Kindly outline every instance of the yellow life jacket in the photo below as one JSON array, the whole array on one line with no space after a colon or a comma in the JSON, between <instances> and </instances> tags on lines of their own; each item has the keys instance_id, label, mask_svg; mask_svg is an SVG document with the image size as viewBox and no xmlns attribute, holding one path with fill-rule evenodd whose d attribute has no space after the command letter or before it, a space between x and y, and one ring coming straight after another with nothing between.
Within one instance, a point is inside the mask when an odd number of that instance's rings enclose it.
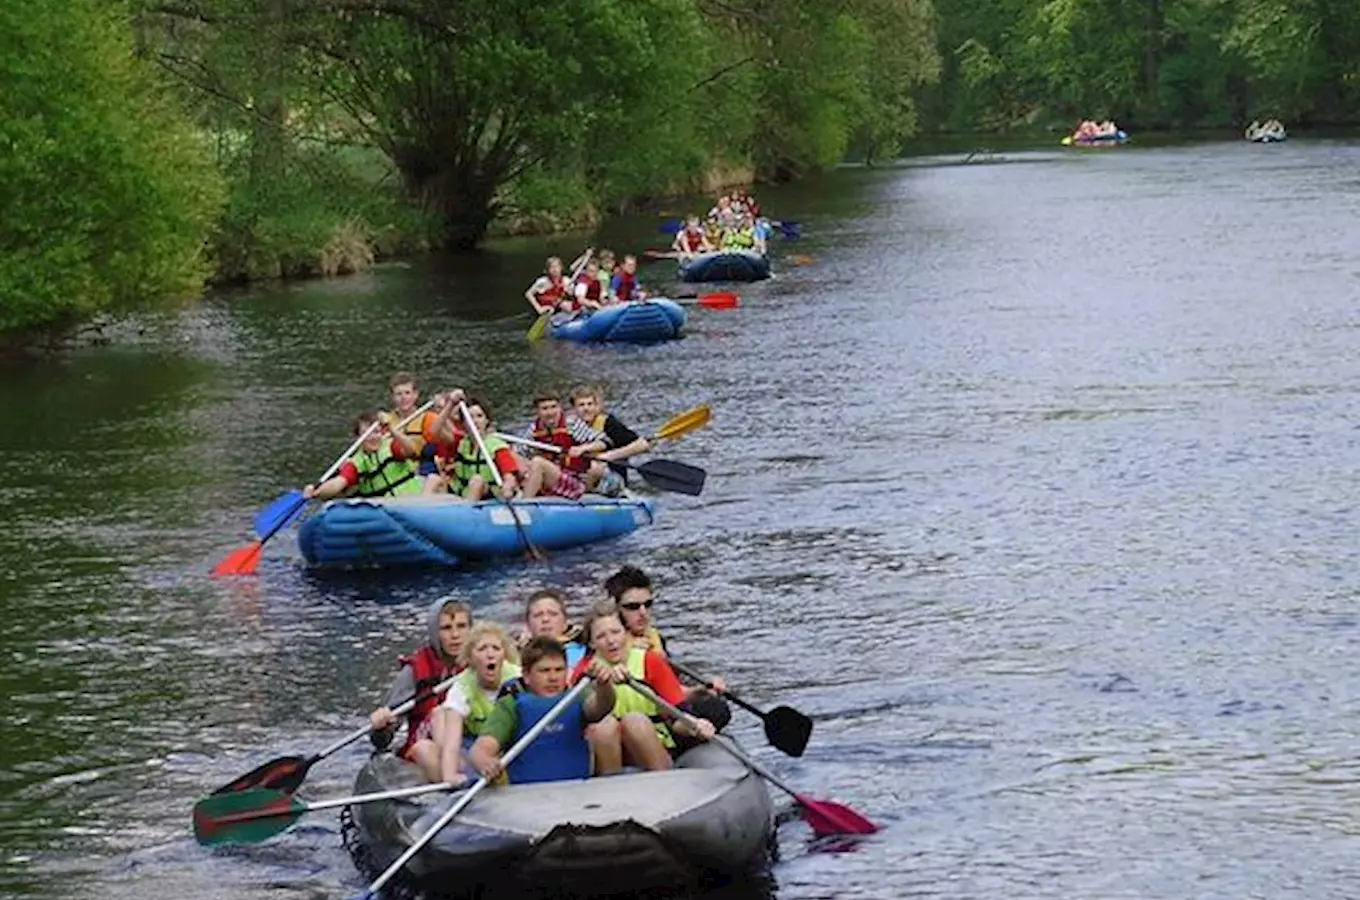
<instances>
[{"instance_id":1,"label":"yellow life jacket","mask_svg":"<svg viewBox=\"0 0 1360 900\"><path fill-rule=\"evenodd\" d=\"M488 697L479 684L475 671L471 668L467 668L457 676L457 681L461 685L463 694L468 698L469 712L464 720L463 731L465 735L481 736L486 720L494 709L496 700ZM521 671L518 665L505 661L501 665L500 680L501 684L519 676Z\"/></svg>"},{"instance_id":2,"label":"yellow life jacket","mask_svg":"<svg viewBox=\"0 0 1360 900\"><path fill-rule=\"evenodd\" d=\"M615 688L616 701L612 715L620 719L631 713L641 713L651 720L662 744L668 748L674 748L676 744L670 729L662 717L656 704L649 698L627 684L617 684ZM646 651L638 647L630 647L626 665L627 671L635 680L645 681Z\"/></svg>"}]
</instances>

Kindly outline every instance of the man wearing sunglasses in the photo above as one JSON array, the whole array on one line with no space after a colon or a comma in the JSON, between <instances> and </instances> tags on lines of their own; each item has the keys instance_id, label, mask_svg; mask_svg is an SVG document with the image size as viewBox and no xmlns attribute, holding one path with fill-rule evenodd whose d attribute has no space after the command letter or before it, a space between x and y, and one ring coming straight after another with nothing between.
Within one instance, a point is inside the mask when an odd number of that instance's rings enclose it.
<instances>
[{"instance_id":1,"label":"man wearing sunglasses","mask_svg":"<svg viewBox=\"0 0 1360 900\"><path fill-rule=\"evenodd\" d=\"M668 649L664 638L652 622L651 610L655 603L652 581L640 568L626 564L604 582L605 589L617 606L623 623L633 643L643 649L653 651L669 657ZM731 712L725 700L703 687L692 687L688 689L686 701L679 706L686 711L712 722L721 730L730 720ZM725 681L720 677L710 676L709 681L719 695L725 690Z\"/></svg>"}]
</instances>

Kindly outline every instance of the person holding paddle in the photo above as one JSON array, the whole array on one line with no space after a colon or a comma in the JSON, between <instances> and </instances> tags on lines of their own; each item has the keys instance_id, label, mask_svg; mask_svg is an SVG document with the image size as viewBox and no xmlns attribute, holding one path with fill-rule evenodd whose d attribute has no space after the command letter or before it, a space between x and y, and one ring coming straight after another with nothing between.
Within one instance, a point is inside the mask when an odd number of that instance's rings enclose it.
<instances>
[{"instance_id":1,"label":"person holding paddle","mask_svg":"<svg viewBox=\"0 0 1360 900\"><path fill-rule=\"evenodd\" d=\"M390 412L366 413L359 414L352 425L355 436L367 434L357 452L340 465L336 475L319 484L308 484L303 491L303 498L322 500L334 498L355 487L357 496L366 498L418 494L422 490L415 461L420 452L405 435L391 432L390 427L399 421ZM369 432L374 422L382 422L382 428Z\"/></svg>"},{"instance_id":2,"label":"person holding paddle","mask_svg":"<svg viewBox=\"0 0 1360 900\"><path fill-rule=\"evenodd\" d=\"M406 715L407 737L398 753L400 757L418 765L428 781L438 781L441 758L437 737L435 714L445 695L429 693L431 689L462 669L459 659L472 626L472 610L467 604L442 597L430 606L427 623L429 638L427 643L409 655L399 658L399 671L389 690L385 703L370 715L373 743L383 749L391 743L396 723L392 708L414 696L418 700Z\"/></svg>"},{"instance_id":3,"label":"person holding paddle","mask_svg":"<svg viewBox=\"0 0 1360 900\"><path fill-rule=\"evenodd\" d=\"M684 228L677 232L671 247L678 254L681 260L688 259L703 253L714 251L714 247L709 240L702 227L698 216L691 215L687 218Z\"/></svg>"},{"instance_id":4,"label":"person holding paddle","mask_svg":"<svg viewBox=\"0 0 1360 900\"><path fill-rule=\"evenodd\" d=\"M423 478L436 473L433 447L429 445L427 435L436 417L436 412L430 411L415 416L419 396L419 386L414 374L402 371L394 374L389 381L390 396L394 407L393 414L398 421L406 422L400 431L416 452L418 459L418 474Z\"/></svg>"},{"instance_id":5,"label":"person holding paddle","mask_svg":"<svg viewBox=\"0 0 1360 900\"><path fill-rule=\"evenodd\" d=\"M560 257L552 256L545 261L545 272L525 291L525 297L538 315L554 311L571 312L575 311L575 299L571 290L572 286L565 280L563 262ZM593 253L593 248L588 248L570 267L574 273Z\"/></svg>"},{"instance_id":6,"label":"person holding paddle","mask_svg":"<svg viewBox=\"0 0 1360 900\"><path fill-rule=\"evenodd\" d=\"M494 779L504 770L511 785L586 778L591 774L591 746L584 735L586 727L605 719L616 706L615 673L610 666L600 666L592 672L594 683L585 696L575 701L543 736L506 767L499 756L502 749L516 742L547 714L567 692L568 680L565 651L560 643L548 637L534 637L524 648L522 658L524 690L500 698L485 722L483 731L469 751L469 761L483 778Z\"/></svg>"},{"instance_id":7,"label":"person holding paddle","mask_svg":"<svg viewBox=\"0 0 1360 900\"><path fill-rule=\"evenodd\" d=\"M479 434L485 435L486 449L494 461L498 473L500 486L487 461L470 435L464 436L458 444L450 490L469 500L478 501L492 495L507 498L521 494L527 498L536 495L544 475L532 466L521 484L522 473L516 455L505 441L494 436L491 430L491 411L486 401L476 397L466 399L466 407Z\"/></svg>"},{"instance_id":8,"label":"person holding paddle","mask_svg":"<svg viewBox=\"0 0 1360 900\"><path fill-rule=\"evenodd\" d=\"M645 683L669 702L679 705L687 701L687 693L663 655L632 645L615 604L607 601L594 607L582 627L593 652L574 669L573 681L591 673L599 678L602 671L601 663L614 674L616 700L612 712L619 725L614 729L601 729L591 735L600 773L611 771L610 762L629 763L650 770L672 769L673 758L696 741L712 739L718 728L708 719L696 718L693 724L670 724L670 717L662 715L656 704L625 683L629 677Z\"/></svg>"},{"instance_id":9,"label":"person holding paddle","mask_svg":"<svg viewBox=\"0 0 1360 900\"><path fill-rule=\"evenodd\" d=\"M539 451L531 460L541 476L543 493L577 501L586 491L587 479L592 463L588 455L606 450L607 446L604 437L574 415L566 415L555 392L541 389L534 396L535 419L523 434L530 440L559 447L563 454L557 463ZM596 463L602 470L605 464Z\"/></svg>"}]
</instances>

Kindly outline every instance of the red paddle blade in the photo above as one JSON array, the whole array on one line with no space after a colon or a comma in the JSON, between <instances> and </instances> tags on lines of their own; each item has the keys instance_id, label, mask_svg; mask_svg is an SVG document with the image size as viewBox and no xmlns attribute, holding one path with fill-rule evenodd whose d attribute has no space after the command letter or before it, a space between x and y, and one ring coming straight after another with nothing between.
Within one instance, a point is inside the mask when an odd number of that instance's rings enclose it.
<instances>
[{"instance_id":1,"label":"red paddle blade","mask_svg":"<svg viewBox=\"0 0 1360 900\"><path fill-rule=\"evenodd\" d=\"M740 307L740 297L732 292L716 292L699 296L697 301L701 306L712 309L730 309Z\"/></svg>"},{"instance_id":2,"label":"red paddle blade","mask_svg":"<svg viewBox=\"0 0 1360 900\"><path fill-rule=\"evenodd\" d=\"M852 809L834 802L814 799L799 795L795 798L802 808L802 817L811 827L817 837L836 835L863 835L872 834L878 831L878 826Z\"/></svg>"},{"instance_id":3,"label":"red paddle blade","mask_svg":"<svg viewBox=\"0 0 1360 900\"><path fill-rule=\"evenodd\" d=\"M263 764L214 791L213 795L242 792L253 789L266 788L290 794L296 791L301 785L316 757L305 759L299 756L278 757Z\"/></svg>"},{"instance_id":4,"label":"red paddle blade","mask_svg":"<svg viewBox=\"0 0 1360 900\"><path fill-rule=\"evenodd\" d=\"M251 544L237 549L228 555L212 569L212 574L216 576L241 575L248 575L256 572L260 560L263 543L258 540Z\"/></svg>"}]
</instances>

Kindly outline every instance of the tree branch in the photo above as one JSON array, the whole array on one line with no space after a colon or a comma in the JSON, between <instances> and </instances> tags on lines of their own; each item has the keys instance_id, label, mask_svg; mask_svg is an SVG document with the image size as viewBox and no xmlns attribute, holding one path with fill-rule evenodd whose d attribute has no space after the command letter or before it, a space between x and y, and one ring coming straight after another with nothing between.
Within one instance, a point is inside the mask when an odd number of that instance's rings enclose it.
<instances>
[{"instance_id":1,"label":"tree branch","mask_svg":"<svg viewBox=\"0 0 1360 900\"><path fill-rule=\"evenodd\" d=\"M720 79L731 72L745 65L756 61L756 56L749 56L722 68L700 81L693 85L688 89L687 93L692 93Z\"/></svg>"}]
</instances>

